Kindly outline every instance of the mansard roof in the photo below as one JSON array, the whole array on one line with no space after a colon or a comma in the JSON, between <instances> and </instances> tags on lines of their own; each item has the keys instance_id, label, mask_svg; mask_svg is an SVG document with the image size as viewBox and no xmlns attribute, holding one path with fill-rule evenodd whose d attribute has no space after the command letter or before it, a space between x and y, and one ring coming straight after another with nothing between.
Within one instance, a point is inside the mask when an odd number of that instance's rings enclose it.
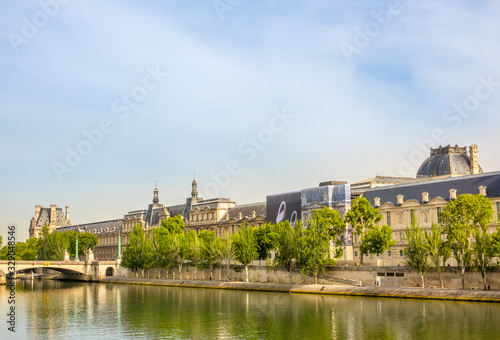
<instances>
[{"instance_id":1,"label":"mansard roof","mask_svg":"<svg viewBox=\"0 0 500 340\"><path fill-rule=\"evenodd\" d=\"M500 171L487 173L457 177L427 180L422 182L400 185L396 185L370 189L365 192L364 196L373 206L375 197L379 197L381 206L386 202L397 202L397 195L404 195L404 201L412 199L422 203L422 193L425 192L429 193L429 202L438 196L447 199L450 197L449 189L457 189L457 195L464 194L475 194L479 193L479 187L483 186L487 187L486 192L488 198L496 197L500 197Z\"/></svg>"},{"instance_id":2,"label":"mansard roof","mask_svg":"<svg viewBox=\"0 0 500 340\"><path fill-rule=\"evenodd\" d=\"M41 207L40 214L37 221L36 222L36 226L41 227L43 227L45 224L49 225L51 221L51 217L52 212L51 208L42 208ZM66 219L63 213L62 208L56 208L55 217L55 221L57 226L62 226L60 227L67 226L67 224Z\"/></svg>"},{"instance_id":3,"label":"mansard roof","mask_svg":"<svg viewBox=\"0 0 500 340\"><path fill-rule=\"evenodd\" d=\"M232 208L224 215L223 220L228 220L232 219L237 220L240 212L243 218L247 217L246 218L250 220L252 219L252 213L254 210L256 214L256 218L260 216L266 218L266 202L259 202L257 203L252 203L248 204L238 205Z\"/></svg>"}]
</instances>

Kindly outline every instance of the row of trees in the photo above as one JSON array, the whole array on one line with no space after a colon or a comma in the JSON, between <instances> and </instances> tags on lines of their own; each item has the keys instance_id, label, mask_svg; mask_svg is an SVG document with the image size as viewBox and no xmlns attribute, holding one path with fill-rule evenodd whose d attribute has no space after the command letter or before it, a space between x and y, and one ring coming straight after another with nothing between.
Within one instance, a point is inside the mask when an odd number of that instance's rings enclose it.
<instances>
[{"instance_id":1,"label":"row of trees","mask_svg":"<svg viewBox=\"0 0 500 340\"><path fill-rule=\"evenodd\" d=\"M433 270L439 274L441 288L443 288L442 272L447 260L452 257L456 260L458 269L461 275L463 289L465 285L465 268L473 267L481 273L483 281L486 285L487 279L487 271L497 264L493 263L494 257L500 256L500 231L497 227L493 234L488 233L488 229L493 219L493 209L491 201L486 197L479 194L474 195L464 194L458 196L456 200L449 201L442 211L440 218L440 226L433 224L430 231L424 231L412 217L411 226L406 229L406 238L409 245L402 251L407 258L405 262L421 274L422 287L425 287L424 276L428 271Z\"/></svg>"},{"instance_id":2,"label":"row of trees","mask_svg":"<svg viewBox=\"0 0 500 340\"><path fill-rule=\"evenodd\" d=\"M77 234L78 234L79 256L83 256L87 249L93 249L97 244L98 240L96 236L90 233L79 233L73 231L49 233L49 227L43 226L41 238L32 238L25 241L27 242L16 242L15 249L15 256L16 260L45 260L60 261L64 259L66 249L71 257L75 257L76 239ZM0 251L0 260L6 260L9 252L7 244Z\"/></svg>"},{"instance_id":3,"label":"row of trees","mask_svg":"<svg viewBox=\"0 0 500 340\"><path fill-rule=\"evenodd\" d=\"M150 232L143 229L141 225L136 225L130 234L129 243L124 252L122 262L123 267L140 269L143 275L145 269L156 268L163 268L169 270L178 269L182 276L182 266L188 265L194 268L195 276L198 270L209 269L212 277L213 268L226 267L229 276L229 270L235 261L244 267L248 281L248 267L252 261L258 258L268 258L269 251L274 250L276 254L274 265L278 268L286 269L291 275L292 265L294 259L303 275L313 275L317 278L319 272L324 272L326 265L335 263L334 258L342 257L341 236L345 229L345 222L338 211L326 208L314 212L304 228L300 221L293 227L287 220L276 225L268 224L258 227L242 224L239 231L230 237L219 239L214 231L203 231L198 234L192 230L184 234L184 223L180 216L172 217L163 221L160 227L154 229ZM334 248L330 249L333 242Z\"/></svg>"}]
</instances>

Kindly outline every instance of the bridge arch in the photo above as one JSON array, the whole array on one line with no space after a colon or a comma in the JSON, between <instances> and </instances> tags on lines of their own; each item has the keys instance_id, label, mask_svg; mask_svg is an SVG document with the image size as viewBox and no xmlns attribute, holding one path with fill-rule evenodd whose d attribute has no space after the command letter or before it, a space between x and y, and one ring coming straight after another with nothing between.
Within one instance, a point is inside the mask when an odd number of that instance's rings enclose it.
<instances>
[{"instance_id":1,"label":"bridge arch","mask_svg":"<svg viewBox=\"0 0 500 340\"><path fill-rule=\"evenodd\" d=\"M106 270L106 276L114 276L114 268L112 267L108 267Z\"/></svg>"}]
</instances>

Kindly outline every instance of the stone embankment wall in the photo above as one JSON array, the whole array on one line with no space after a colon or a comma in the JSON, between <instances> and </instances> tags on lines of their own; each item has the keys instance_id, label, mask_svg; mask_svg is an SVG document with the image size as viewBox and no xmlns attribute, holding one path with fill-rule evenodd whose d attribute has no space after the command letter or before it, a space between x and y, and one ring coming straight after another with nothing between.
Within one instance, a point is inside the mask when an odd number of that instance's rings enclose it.
<instances>
[{"instance_id":1,"label":"stone embankment wall","mask_svg":"<svg viewBox=\"0 0 500 340\"><path fill-rule=\"evenodd\" d=\"M358 267L338 267L329 267L324 275L318 275L318 284L355 285L374 285L377 280L381 286L396 287L422 287L420 275L407 266L385 267L372 267L368 266ZM150 269L144 271L144 278L197 280L231 281L244 282L246 278L245 269L237 272L230 268L229 275L225 268L215 269L211 274L209 269L202 271L196 271L191 267L184 267L181 276L178 270L168 271L164 269ZM296 267L291 274L283 270L275 270L267 266L249 266L249 278L251 282L269 283L306 284L315 284L315 278L311 276L302 276ZM444 288L461 289L461 277L459 271L453 267L447 267L443 273ZM470 289L483 289L483 281L479 272L471 270L465 272L465 288ZM492 289L500 289L500 269L488 273L487 280ZM439 275L434 272L430 272L425 275L425 286L440 288ZM139 278L143 275L141 270L129 270L126 277Z\"/></svg>"},{"instance_id":2,"label":"stone embankment wall","mask_svg":"<svg viewBox=\"0 0 500 340\"><path fill-rule=\"evenodd\" d=\"M147 278L172 279L195 280L203 280L226 281L242 282L246 281L246 274L244 268L237 272L232 269L228 272L225 268L219 269L214 269L212 276L209 269L202 271L196 271L191 267L183 267L181 276L178 270L168 271L165 269L153 269L145 270L143 275L141 270L134 271L129 269L127 277L136 278L142 277ZM275 270L269 267L263 266L250 266L248 272L250 282L268 283L307 284L315 284L315 278L311 276L303 277L297 269L293 269L291 274L284 270ZM323 275L319 275L318 280L318 284L349 284L352 280L339 279L333 278Z\"/></svg>"},{"instance_id":3,"label":"stone embankment wall","mask_svg":"<svg viewBox=\"0 0 500 340\"><path fill-rule=\"evenodd\" d=\"M360 280L366 285L374 285L377 278L381 286L402 287L422 287L421 276L409 267L405 266L396 266L394 267L330 267L325 274L332 276L350 279ZM462 289L461 277L460 273L456 267L446 267L442 275L445 288L458 289ZM480 273L472 270L465 271L465 288L470 289L483 289L484 287L482 278ZM487 281L491 286L492 289L500 289L500 270L497 269L487 274ZM430 272L425 274L425 287L435 287L440 288L439 275L435 272Z\"/></svg>"}]
</instances>

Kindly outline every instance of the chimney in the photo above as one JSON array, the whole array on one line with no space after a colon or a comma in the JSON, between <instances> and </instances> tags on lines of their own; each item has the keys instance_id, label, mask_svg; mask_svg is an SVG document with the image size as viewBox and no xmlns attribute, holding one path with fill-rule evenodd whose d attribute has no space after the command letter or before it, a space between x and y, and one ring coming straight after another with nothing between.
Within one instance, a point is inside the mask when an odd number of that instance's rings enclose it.
<instances>
[{"instance_id":1,"label":"chimney","mask_svg":"<svg viewBox=\"0 0 500 340\"><path fill-rule=\"evenodd\" d=\"M50 221L51 226L56 224L56 213L57 205L53 204L51 206Z\"/></svg>"},{"instance_id":2,"label":"chimney","mask_svg":"<svg viewBox=\"0 0 500 340\"><path fill-rule=\"evenodd\" d=\"M379 207L380 205L380 199L379 197L375 197L374 200L374 207Z\"/></svg>"},{"instance_id":3,"label":"chimney","mask_svg":"<svg viewBox=\"0 0 500 340\"><path fill-rule=\"evenodd\" d=\"M429 202L429 193L427 192L423 192L422 195L422 203L426 203Z\"/></svg>"},{"instance_id":4,"label":"chimney","mask_svg":"<svg viewBox=\"0 0 500 340\"><path fill-rule=\"evenodd\" d=\"M481 186L477 189L479 189L479 193L484 196L487 196L487 192L486 191L487 187L485 186Z\"/></svg>"},{"instance_id":5,"label":"chimney","mask_svg":"<svg viewBox=\"0 0 500 340\"><path fill-rule=\"evenodd\" d=\"M69 206L66 206L65 209L65 214L67 225L70 225L71 223L69 217Z\"/></svg>"},{"instance_id":6,"label":"chimney","mask_svg":"<svg viewBox=\"0 0 500 340\"><path fill-rule=\"evenodd\" d=\"M478 146L474 144L469 147L470 169L471 174L478 174L480 173L478 161Z\"/></svg>"},{"instance_id":7,"label":"chimney","mask_svg":"<svg viewBox=\"0 0 500 340\"><path fill-rule=\"evenodd\" d=\"M242 218L242 214L240 211L238 214L238 219L241 220Z\"/></svg>"},{"instance_id":8,"label":"chimney","mask_svg":"<svg viewBox=\"0 0 500 340\"><path fill-rule=\"evenodd\" d=\"M397 195L397 205L402 205L404 201L403 202L404 196L402 195Z\"/></svg>"},{"instance_id":9,"label":"chimney","mask_svg":"<svg viewBox=\"0 0 500 340\"><path fill-rule=\"evenodd\" d=\"M41 212L42 206L38 205L36 205L35 208L35 222L37 222Z\"/></svg>"},{"instance_id":10,"label":"chimney","mask_svg":"<svg viewBox=\"0 0 500 340\"><path fill-rule=\"evenodd\" d=\"M256 212L254 211L253 210L251 214L252 218L256 218Z\"/></svg>"},{"instance_id":11,"label":"chimney","mask_svg":"<svg viewBox=\"0 0 500 340\"><path fill-rule=\"evenodd\" d=\"M457 190L452 188L452 189L449 190L450 196L449 195L450 200L455 200L457 197Z\"/></svg>"}]
</instances>

